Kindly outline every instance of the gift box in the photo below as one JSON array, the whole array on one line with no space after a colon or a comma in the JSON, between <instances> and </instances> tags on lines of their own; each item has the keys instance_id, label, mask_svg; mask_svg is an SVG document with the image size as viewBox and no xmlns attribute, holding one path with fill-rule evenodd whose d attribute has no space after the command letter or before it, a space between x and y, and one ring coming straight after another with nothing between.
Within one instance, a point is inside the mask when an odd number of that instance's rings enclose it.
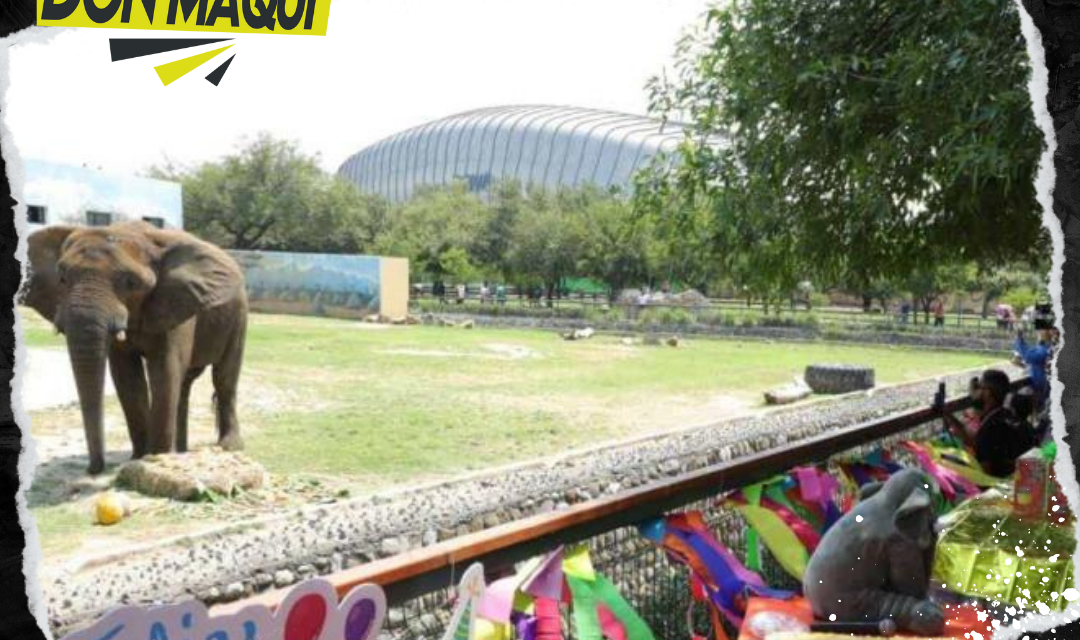
<instances>
[{"instance_id":1,"label":"gift box","mask_svg":"<svg viewBox=\"0 0 1080 640\"><path fill-rule=\"evenodd\" d=\"M1054 491L1051 479L1051 460L1047 460L1042 451L1036 447L1017 459L1013 495L1013 510L1016 517L1026 520L1039 520L1048 518L1050 493Z\"/></svg>"},{"instance_id":2,"label":"gift box","mask_svg":"<svg viewBox=\"0 0 1080 640\"><path fill-rule=\"evenodd\" d=\"M1015 605L1022 602L1025 609L1036 609L1035 603L1042 603L1052 610L1062 611L1069 604L1059 595L1073 585L1072 557L1077 543L1070 529L1053 525L1045 518L1038 520L1022 520L1016 517L1008 500L977 499L970 501L954 512L939 537L932 574L934 581L948 591L966 596Z\"/></svg>"},{"instance_id":3,"label":"gift box","mask_svg":"<svg viewBox=\"0 0 1080 640\"><path fill-rule=\"evenodd\" d=\"M813 622L812 610L808 601L803 598L796 598L789 600L779 600L763 598L750 598L738 640L851 640L863 637L881 638L878 636L857 636L827 632L810 632L810 626ZM973 607L965 605L959 607L951 606L946 608L946 629L941 635L934 638L901 633L893 637L917 637L921 640L938 640L964 638L966 633L973 631L986 631L985 637L992 635L987 629L989 624L984 613L979 621L980 612Z\"/></svg>"},{"instance_id":4,"label":"gift box","mask_svg":"<svg viewBox=\"0 0 1080 640\"><path fill-rule=\"evenodd\" d=\"M813 613L809 602L803 598L794 598L790 600L781 600L755 597L749 599L745 616L738 636L738 640L764 640L780 632L808 631L813 621Z\"/></svg>"}]
</instances>

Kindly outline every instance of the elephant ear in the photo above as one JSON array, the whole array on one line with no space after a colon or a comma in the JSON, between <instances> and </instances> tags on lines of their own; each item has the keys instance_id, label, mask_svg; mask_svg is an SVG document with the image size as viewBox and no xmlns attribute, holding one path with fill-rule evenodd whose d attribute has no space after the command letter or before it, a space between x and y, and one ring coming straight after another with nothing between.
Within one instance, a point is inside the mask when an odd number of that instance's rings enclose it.
<instances>
[{"instance_id":1,"label":"elephant ear","mask_svg":"<svg viewBox=\"0 0 1080 640\"><path fill-rule=\"evenodd\" d=\"M229 255L217 247L193 238L185 238L166 245L160 259L156 285L142 307L142 325L144 330L151 332L164 332L188 320L202 310L221 305L239 296L243 287L243 277L239 267Z\"/></svg>"},{"instance_id":2,"label":"elephant ear","mask_svg":"<svg viewBox=\"0 0 1080 640\"><path fill-rule=\"evenodd\" d=\"M859 492L858 499L860 502L869 499L880 491L884 485L884 482L874 481L875 482L870 482L860 487Z\"/></svg>"},{"instance_id":3,"label":"elephant ear","mask_svg":"<svg viewBox=\"0 0 1080 640\"><path fill-rule=\"evenodd\" d=\"M933 504L930 494L924 491L917 489L910 493L901 504L895 513L894 522L897 530L905 537L915 542L923 550L934 546L934 517Z\"/></svg>"},{"instance_id":4,"label":"elephant ear","mask_svg":"<svg viewBox=\"0 0 1080 640\"><path fill-rule=\"evenodd\" d=\"M57 266L65 241L77 228L72 226L58 225L44 228L31 234L28 239L28 277L23 292L23 303L32 308L49 321L55 323L57 312L60 287Z\"/></svg>"}]
</instances>

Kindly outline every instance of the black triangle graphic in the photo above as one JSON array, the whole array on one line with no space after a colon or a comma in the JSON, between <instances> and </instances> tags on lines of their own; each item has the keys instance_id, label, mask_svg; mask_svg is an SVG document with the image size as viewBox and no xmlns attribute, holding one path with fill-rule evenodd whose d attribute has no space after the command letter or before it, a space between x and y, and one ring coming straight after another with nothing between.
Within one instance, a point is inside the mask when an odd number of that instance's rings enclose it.
<instances>
[{"instance_id":1,"label":"black triangle graphic","mask_svg":"<svg viewBox=\"0 0 1080 640\"><path fill-rule=\"evenodd\" d=\"M217 86L221 80L236 54L230 57L207 76L206 75L206 80Z\"/></svg>"},{"instance_id":2,"label":"black triangle graphic","mask_svg":"<svg viewBox=\"0 0 1080 640\"><path fill-rule=\"evenodd\" d=\"M171 39L148 39L133 38L129 39L110 39L111 58L113 62L186 48L230 40L234 38L208 39L187 39L183 38Z\"/></svg>"}]
</instances>

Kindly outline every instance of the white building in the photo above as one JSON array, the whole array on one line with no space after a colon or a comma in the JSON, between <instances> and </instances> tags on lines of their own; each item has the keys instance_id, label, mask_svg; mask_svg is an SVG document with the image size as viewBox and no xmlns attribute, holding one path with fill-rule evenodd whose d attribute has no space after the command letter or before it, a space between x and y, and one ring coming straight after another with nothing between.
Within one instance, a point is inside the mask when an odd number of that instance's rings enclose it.
<instances>
[{"instance_id":1,"label":"white building","mask_svg":"<svg viewBox=\"0 0 1080 640\"><path fill-rule=\"evenodd\" d=\"M121 221L141 219L162 228L183 228L182 189L179 183L133 176L110 174L98 170L30 159L25 161L26 179L23 190L30 230L53 224L64 224L102 226Z\"/></svg>"},{"instance_id":2,"label":"white building","mask_svg":"<svg viewBox=\"0 0 1080 640\"><path fill-rule=\"evenodd\" d=\"M673 152L686 136L685 124L662 122L646 117L586 108L541 105L492 107L446 117L397 133L352 155L339 167L338 175L355 183L361 190L397 202L409 199L418 188L464 181L472 192L486 193L495 181L509 179L525 184L550 188L588 184L630 192L635 174L650 163L657 154ZM724 140L716 139L715 144L727 144Z\"/></svg>"}]
</instances>

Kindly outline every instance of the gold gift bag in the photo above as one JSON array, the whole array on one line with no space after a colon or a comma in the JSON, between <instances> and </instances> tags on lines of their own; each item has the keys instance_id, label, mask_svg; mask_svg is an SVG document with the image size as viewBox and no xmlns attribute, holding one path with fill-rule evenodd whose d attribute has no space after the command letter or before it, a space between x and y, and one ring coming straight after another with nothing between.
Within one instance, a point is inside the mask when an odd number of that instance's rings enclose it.
<instances>
[{"instance_id":1,"label":"gold gift bag","mask_svg":"<svg viewBox=\"0 0 1080 640\"><path fill-rule=\"evenodd\" d=\"M962 595L1034 609L1039 601L1051 609L1061 611L1068 603L1059 595L1073 584L1072 559L1076 544L1070 530L1043 522L1033 523L1015 519L1007 506L989 501L973 500L954 512L954 518L942 533L936 549L933 578L943 589Z\"/></svg>"}]
</instances>

